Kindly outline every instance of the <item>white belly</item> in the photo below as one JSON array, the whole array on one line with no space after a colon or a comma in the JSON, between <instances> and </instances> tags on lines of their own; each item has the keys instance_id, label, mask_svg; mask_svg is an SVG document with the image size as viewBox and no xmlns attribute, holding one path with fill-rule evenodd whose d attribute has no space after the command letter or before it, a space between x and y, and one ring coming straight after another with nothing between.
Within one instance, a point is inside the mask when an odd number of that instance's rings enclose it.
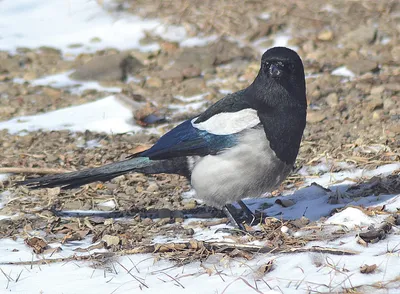
<instances>
[{"instance_id":1,"label":"white belly","mask_svg":"<svg viewBox=\"0 0 400 294\"><path fill-rule=\"evenodd\" d=\"M206 204L219 208L228 203L232 203L244 198L253 197L258 197L265 193L274 189L286 178L292 167L280 161L270 147L263 129L251 129L244 133L237 146L230 149L217 155L209 155L200 159L195 163L192 171L191 182L193 187L196 191L197 197L204 200Z\"/></svg>"}]
</instances>

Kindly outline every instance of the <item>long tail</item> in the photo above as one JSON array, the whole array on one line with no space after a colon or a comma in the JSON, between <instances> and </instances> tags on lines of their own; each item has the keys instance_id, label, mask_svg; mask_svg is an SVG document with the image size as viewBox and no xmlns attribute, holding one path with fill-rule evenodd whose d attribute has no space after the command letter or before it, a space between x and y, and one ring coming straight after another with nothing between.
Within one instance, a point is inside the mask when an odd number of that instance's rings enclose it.
<instances>
[{"instance_id":1,"label":"long tail","mask_svg":"<svg viewBox=\"0 0 400 294\"><path fill-rule=\"evenodd\" d=\"M123 161L109 164L100 167L62 174L47 175L43 177L28 179L16 183L16 185L25 185L32 189L43 188L61 187L63 189L69 189L76 188L85 184L97 181L107 181L115 177L131 172L139 172L148 174L167 173L173 173L187 176L187 164L185 158L177 158L169 160L161 160L153 161L146 157L138 157Z\"/></svg>"}]
</instances>

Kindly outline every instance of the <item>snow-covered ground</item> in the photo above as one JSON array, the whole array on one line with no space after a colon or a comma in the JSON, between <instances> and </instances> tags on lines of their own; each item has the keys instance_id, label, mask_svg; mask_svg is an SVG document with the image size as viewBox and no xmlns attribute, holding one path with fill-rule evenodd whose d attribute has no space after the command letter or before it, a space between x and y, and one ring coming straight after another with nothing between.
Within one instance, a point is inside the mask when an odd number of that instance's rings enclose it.
<instances>
[{"instance_id":1,"label":"snow-covered ground","mask_svg":"<svg viewBox=\"0 0 400 294\"><path fill-rule=\"evenodd\" d=\"M0 240L0 268L3 273L0 279L8 293L130 293L141 290L145 293L157 293L168 290L177 293L278 293L340 292L342 288L351 288L379 283L392 290L399 286L398 277L400 270L400 237L398 228L393 228L394 232L385 239L365 247L358 243L355 234L346 234L331 241L317 241L308 243L305 248L317 246L339 250L351 250L358 254L346 256L314 252L290 254L271 253L267 254L258 254L251 260L213 255L201 263L195 262L182 266L163 260L156 261L151 254L140 254L118 257L100 267L89 261L80 262L74 261L52 263L41 265L29 265L30 262L44 258L66 258L75 254L85 255L105 250L94 250L82 253L73 250L91 245L89 240L64 244L51 244L52 247L61 247L62 251L37 256L19 239L14 241L7 239ZM328 179L323 183L333 191L329 193L317 186L305 187L288 193L287 199L293 200L295 205L285 208L276 204L264 211L278 218L298 218L302 216L317 220L322 216L327 216L333 209L346 205L364 205L369 207L385 205L389 211L395 211L400 205L400 195L386 195L365 197L358 199L349 199L341 204L328 204L329 194L335 193L335 188L341 189L342 185L330 184ZM349 207L323 221L318 222L318 227L329 226L350 230L356 228L365 229L371 225L378 225L387 217L383 215L369 216L359 209ZM218 225L207 229L196 229L192 238L205 241L232 241L224 238L229 234L214 232L225 225ZM395 169L400 169L400 164L384 166L368 176L389 174ZM171 238L155 237L154 243L189 241L181 238ZM366 274L360 272L360 267L366 264L378 266L373 273ZM273 270L261 276L258 269L273 260ZM247 201L252 208L261 203L275 202L277 198ZM362 170L350 169L346 174L356 181ZM321 178L342 178L340 173L326 173ZM27 265L6 265L2 263L24 261ZM375 288L368 293L380 293ZM308 232L295 233L299 237ZM187 220L184 225L188 225L191 220ZM268 245L258 242L257 245Z\"/></svg>"},{"instance_id":2,"label":"snow-covered ground","mask_svg":"<svg viewBox=\"0 0 400 294\"><path fill-rule=\"evenodd\" d=\"M170 291L177 293L286 293L340 292L343 287L352 288L362 285L382 284L382 288L398 289L400 268L400 237L398 228L393 228L394 232L380 242L364 247L357 243L356 237L347 235L330 242L321 241L309 243L306 247L318 246L358 251L357 255L343 256L323 253L269 254L259 254L252 260L234 259L210 257L201 264L196 262L181 267L165 260L155 261L151 254L141 254L117 258L105 267L97 267L91 262L62 262L43 265L29 265L30 261L39 259L67 257L77 253L74 249L91 245L89 241L51 245L61 247L63 251L43 256L37 256L20 240L0 239L0 293L115 293L156 293ZM180 42L184 46L195 46L214 40L214 36L202 38L187 38L185 30L179 27L167 28L157 20L142 20L133 16L111 14L104 9L109 1L51 0L1 0L0 5L0 49L15 52L17 47L30 47L49 46L59 48L67 56L106 48L151 50L158 49L158 44L142 46L138 43L145 30L151 30L167 39ZM285 197L247 200L247 204L254 209L260 209L260 205L267 204L266 213L277 218L294 219L303 216L313 220L328 216L333 209L351 205L375 206L384 204L391 212L400 207L400 195L374 195L353 199L345 195L346 188L362 178L370 178L376 175L386 175L400 168L399 163L383 166L375 171L366 171L344 164L340 173L329 173L329 161L313 167L304 167L300 172L304 176L314 175L318 170L320 177L310 177L301 188L285 191ZM68 129L74 131L88 130L108 133L141 132L141 127L132 124L132 112L111 95L97 101L33 116L17 117L5 122L0 122L0 129L6 129L15 134L40 129L53 130ZM349 229L356 227L365 228L373 224L379 224L383 219L383 215L369 216L357 208L349 207L318 224L321 226L339 224ZM50 85L54 87L77 87L77 91L93 88L112 93L120 92L119 88L105 88L94 82L80 82L78 87L65 73L32 81L35 85ZM197 231L194 237L204 240L223 240L227 234L214 232L220 225L208 229ZM193 103L192 107L204 107L201 95L192 98L176 97L180 100ZM261 276L257 273L257 269L272 260L274 264L273 271ZM377 264L377 270L369 274L360 273L360 266ZM351 78L355 75L345 68L338 68L332 73ZM275 45L286 45L289 38L285 33L277 36ZM276 203L277 199L291 200L293 205L285 208ZM27 265L7 265L3 263L26 260ZM329 204L329 199L336 195L341 196L336 204ZM309 186L313 182L331 189L330 193L316 185ZM167 241L160 236L154 242ZM375 287L370 293L379 293ZM83 46L69 46L78 43ZM168 241L185 241L170 239Z\"/></svg>"}]
</instances>

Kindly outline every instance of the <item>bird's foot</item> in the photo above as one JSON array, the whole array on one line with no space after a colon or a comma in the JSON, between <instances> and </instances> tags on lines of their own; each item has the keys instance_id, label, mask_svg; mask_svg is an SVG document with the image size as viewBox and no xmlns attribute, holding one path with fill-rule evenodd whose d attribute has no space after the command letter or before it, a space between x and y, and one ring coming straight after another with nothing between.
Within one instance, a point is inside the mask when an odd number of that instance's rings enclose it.
<instances>
[{"instance_id":1,"label":"bird's foot","mask_svg":"<svg viewBox=\"0 0 400 294\"><path fill-rule=\"evenodd\" d=\"M234 229L222 229L216 231L220 231L232 233L238 233L256 235L258 234L258 231L251 230L251 225L258 223L261 219L261 215L253 213L243 202L244 201L239 200L238 203L241 208L241 210L236 209L232 204L226 204L223 209L223 211L226 215L231 223L234 227Z\"/></svg>"}]
</instances>

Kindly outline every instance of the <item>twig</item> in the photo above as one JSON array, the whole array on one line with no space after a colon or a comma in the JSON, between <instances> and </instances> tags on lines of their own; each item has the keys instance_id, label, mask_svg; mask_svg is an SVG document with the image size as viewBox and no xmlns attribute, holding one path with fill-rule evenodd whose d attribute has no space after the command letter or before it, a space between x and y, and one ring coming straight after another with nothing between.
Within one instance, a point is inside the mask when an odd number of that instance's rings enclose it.
<instances>
[{"instance_id":1,"label":"twig","mask_svg":"<svg viewBox=\"0 0 400 294\"><path fill-rule=\"evenodd\" d=\"M0 167L0 173L6 173L25 174L57 174L70 172L71 170L62 169L50 168L38 168L18 167Z\"/></svg>"},{"instance_id":2,"label":"twig","mask_svg":"<svg viewBox=\"0 0 400 294\"><path fill-rule=\"evenodd\" d=\"M61 262L95 260L103 259L118 256L122 256L135 254L152 253L162 253L189 250L207 250L211 252L229 252L235 249L243 250L255 253L278 253L285 254L309 252L314 252L337 255L356 255L360 253L357 251L347 250L315 246L307 248L275 248L252 245L223 242L205 242L193 240L188 242L157 244L142 246L132 249L115 252L98 253L79 256L75 255L65 258L43 259L32 261L1 262L0 265L38 265Z\"/></svg>"},{"instance_id":3,"label":"twig","mask_svg":"<svg viewBox=\"0 0 400 294\"><path fill-rule=\"evenodd\" d=\"M239 280L242 280L245 284L256 292L262 294L263 294L263 293L251 285L250 284L249 282L242 277L239 277L237 278L226 286L222 293L223 294L225 293L228 288L229 287L234 283Z\"/></svg>"},{"instance_id":4,"label":"twig","mask_svg":"<svg viewBox=\"0 0 400 294\"><path fill-rule=\"evenodd\" d=\"M130 270L127 269L127 268L117 261L117 262L122 268L126 270L126 272L138 282L143 286L147 288L149 288L144 282L140 281L140 279L133 275Z\"/></svg>"}]
</instances>

